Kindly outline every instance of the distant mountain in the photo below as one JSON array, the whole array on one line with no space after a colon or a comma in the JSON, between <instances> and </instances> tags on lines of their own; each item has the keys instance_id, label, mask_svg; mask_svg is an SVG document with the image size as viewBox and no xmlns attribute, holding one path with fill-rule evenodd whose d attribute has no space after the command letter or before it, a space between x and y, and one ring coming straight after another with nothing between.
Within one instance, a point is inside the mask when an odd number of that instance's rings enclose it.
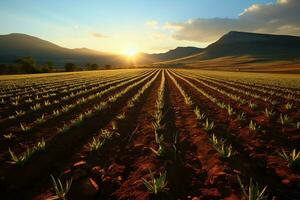
<instances>
[{"instance_id":1,"label":"distant mountain","mask_svg":"<svg viewBox=\"0 0 300 200\"><path fill-rule=\"evenodd\" d=\"M96 63L100 65L105 65L107 64L115 66L128 66L133 64L126 56L93 50L85 48L79 48L73 49L65 48L39 38L24 34L15 33L7 35L0 35L0 63L5 63L9 64L14 63L17 58L25 56L30 56L34 58L39 64L43 64L51 60L56 66L62 66L69 61L78 65L83 65L87 63ZM193 47L179 47L164 53L156 54L152 54L140 53L137 58L134 62L134 64L147 64L179 58L201 52L201 49Z\"/></svg>"},{"instance_id":2,"label":"distant mountain","mask_svg":"<svg viewBox=\"0 0 300 200\"><path fill-rule=\"evenodd\" d=\"M56 65L61 66L67 62L71 62L79 64L83 64L88 62L102 64L100 65L108 64L112 62L119 64L121 64L116 57L116 55L104 53L84 48L80 49L72 49L64 48L47 41L31 36L23 34L15 34L3 35L0 36L0 63L12 63L18 58L24 56L30 56L34 58L38 63L42 64L48 61L53 61Z\"/></svg>"},{"instance_id":3,"label":"distant mountain","mask_svg":"<svg viewBox=\"0 0 300 200\"><path fill-rule=\"evenodd\" d=\"M198 60L203 60L214 59L224 57L246 57L255 58L261 60L284 60L295 59L300 58L300 37L294 36L279 35L263 34L232 31L223 36L216 42L203 49L201 53L196 54L182 58L171 61L170 62L178 63L179 62Z\"/></svg>"},{"instance_id":4,"label":"distant mountain","mask_svg":"<svg viewBox=\"0 0 300 200\"><path fill-rule=\"evenodd\" d=\"M300 73L300 37L293 36L279 35L262 34L231 31L223 36L217 41L204 49L199 53L181 58L157 63L158 64L164 64L176 66L218 70L228 70L251 71L267 71L293 73Z\"/></svg>"},{"instance_id":5,"label":"distant mountain","mask_svg":"<svg viewBox=\"0 0 300 200\"><path fill-rule=\"evenodd\" d=\"M203 50L202 48L190 47L177 47L177 48L170 50L164 53L152 54L144 54L147 56L151 57L156 60L168 60L180 58L196 54L202 52Z\"/></svg>"},{"instance_id":6,"label":"distant mountain","mask_svg":"<svg viewBox=\"0 0 300 200\"><path fill-rule=\"evenodd\" d=\"M300 37L293 36L277 35L264 34L241 32L232 31L222 37L216 42L208 46L205 50L202 56L204 58L214 58L228 56L247 56L263 58L276 59L286 59L298 57L300 56Z\"/></svg>"}]
</instances>

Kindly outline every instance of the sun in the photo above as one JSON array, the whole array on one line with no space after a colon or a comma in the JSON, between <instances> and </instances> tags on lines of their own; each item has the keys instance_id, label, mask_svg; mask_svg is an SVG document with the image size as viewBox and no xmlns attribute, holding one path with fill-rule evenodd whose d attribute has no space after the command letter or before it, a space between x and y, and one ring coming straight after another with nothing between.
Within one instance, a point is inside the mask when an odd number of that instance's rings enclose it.
<instances>
[{"instance_id":1,"label":"sun","mask_svg":"<svg viewBox=\"0 0 300 200\"><path fill-rule=\"evenodd\" d=\"M123 51L124 55L128 56L129 57L133 57L137 54L137 50L134 48L128 48Z\"/></svg>"}]
</instances>

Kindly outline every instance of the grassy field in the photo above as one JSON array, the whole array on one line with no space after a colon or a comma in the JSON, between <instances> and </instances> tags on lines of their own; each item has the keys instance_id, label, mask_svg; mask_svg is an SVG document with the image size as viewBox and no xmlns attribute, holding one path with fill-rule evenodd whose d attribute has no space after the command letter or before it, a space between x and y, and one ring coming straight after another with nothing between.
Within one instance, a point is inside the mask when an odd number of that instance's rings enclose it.
<instances>
[{"instance_id":1,"label":"grassy field","mask_svg":"<svg viewBox=\"0 0 300 200\"><path fill-rule=\"evenodd\" d=\"M247 192L251 190L252 196L262 192L262 199L275 199L294 200L300 197L300 75L241 72L229 72L177 69L133 69L35 75L0 76L0 128L2 136L0 138L0 189L3 199L45 199L49 198L86 199L194 199L247 199Z\"/></svg>"}]
</instances>

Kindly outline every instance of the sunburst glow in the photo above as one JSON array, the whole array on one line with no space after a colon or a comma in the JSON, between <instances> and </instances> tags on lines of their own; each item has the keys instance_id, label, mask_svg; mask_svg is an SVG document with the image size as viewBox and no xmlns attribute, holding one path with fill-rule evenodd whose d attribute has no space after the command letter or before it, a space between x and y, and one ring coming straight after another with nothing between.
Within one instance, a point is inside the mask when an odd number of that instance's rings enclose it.
<instances>
[{"instance_id":1,"label":"sunburst glow","mask_svg":"<svg viewBox=\"0 0 300 200\"><path fill-rule=\"evenodd\" d=\"M137 50L134 48L128 48L123 51L124 55L126 55L130 57L134 57L137 53Z\"/></svg>"}]
</instances>

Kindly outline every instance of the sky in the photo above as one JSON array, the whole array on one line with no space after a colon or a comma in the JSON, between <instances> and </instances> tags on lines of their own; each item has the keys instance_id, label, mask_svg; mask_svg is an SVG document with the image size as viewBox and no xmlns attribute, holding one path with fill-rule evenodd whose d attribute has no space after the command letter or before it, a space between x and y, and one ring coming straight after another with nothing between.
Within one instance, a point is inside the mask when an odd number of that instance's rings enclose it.
<instances>
[{"instance_id":1,"label":"sky","mask_svg":"<svg viewBox=\"0 0 300 200\"><path fill-rule=\"evenodd\" d=\"M84 47L107 52L121 53L129 49L150 53L166 51L181 46L189 46L204 47L215 41L221 36L231 30L267 33L300 35L300 21L298 16L300 12L300 0L75 0L0 0L0 34L21 33L32 35L47 40L64 47L71 48L80 48Z\"/></svg>"}]
</instances>

